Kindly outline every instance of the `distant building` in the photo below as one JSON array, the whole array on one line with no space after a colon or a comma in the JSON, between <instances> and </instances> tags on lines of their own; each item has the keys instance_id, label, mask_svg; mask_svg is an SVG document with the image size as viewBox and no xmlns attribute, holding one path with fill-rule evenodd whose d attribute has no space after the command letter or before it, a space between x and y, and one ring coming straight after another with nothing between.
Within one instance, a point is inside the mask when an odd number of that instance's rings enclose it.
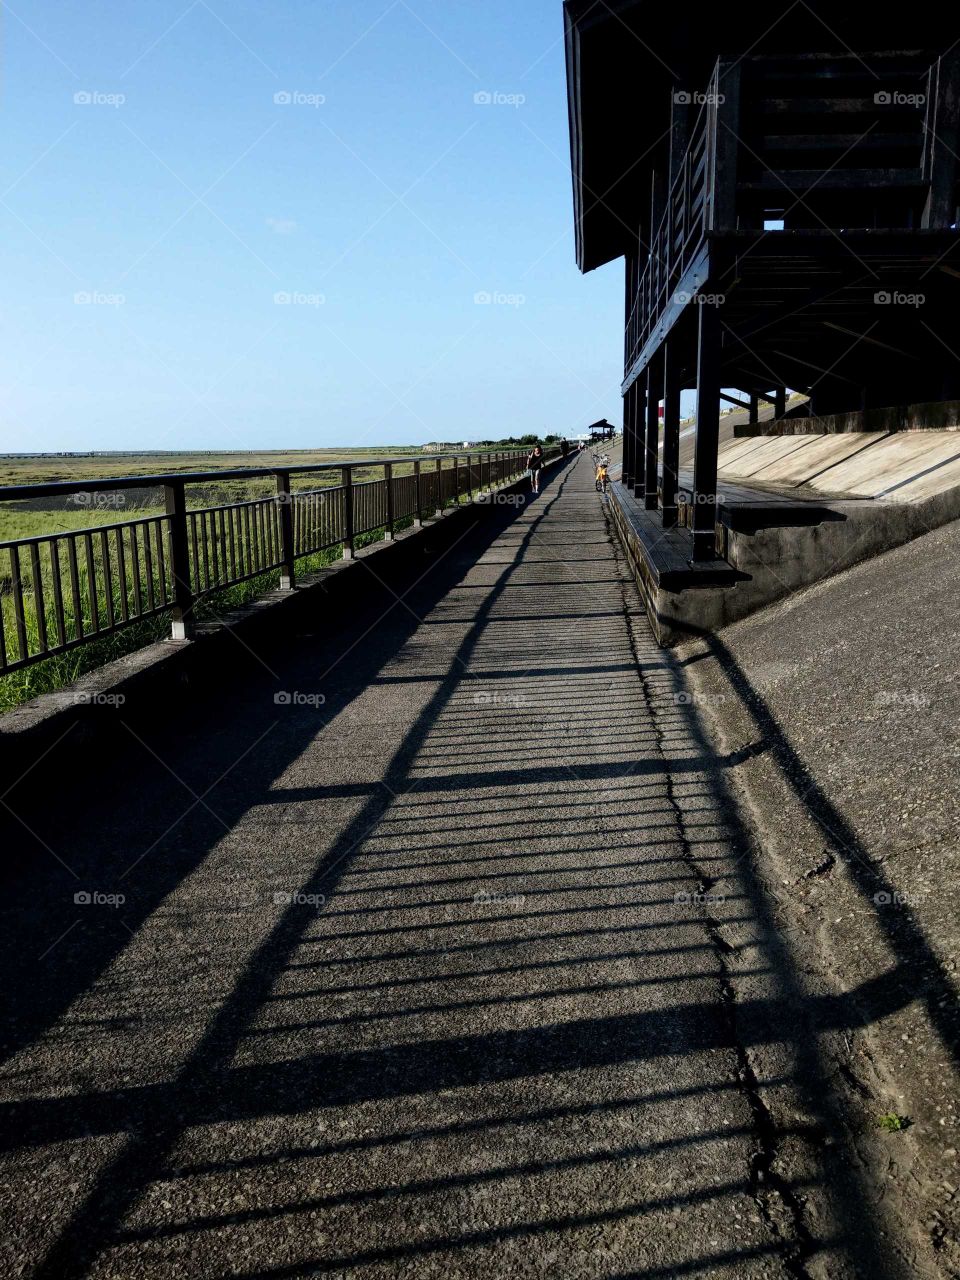
<instances>
[{"instance_id":1,"label":"distant building","mask_svg":"<svg viewBox=\"0 0 960 1280\"><path fill-rule=\"evenodd\" d=\"M617 428L604 418L590 425L587 429L587 437L593 441L597 440L612 439L617 432Z\"/></svg>"}]
</instances>

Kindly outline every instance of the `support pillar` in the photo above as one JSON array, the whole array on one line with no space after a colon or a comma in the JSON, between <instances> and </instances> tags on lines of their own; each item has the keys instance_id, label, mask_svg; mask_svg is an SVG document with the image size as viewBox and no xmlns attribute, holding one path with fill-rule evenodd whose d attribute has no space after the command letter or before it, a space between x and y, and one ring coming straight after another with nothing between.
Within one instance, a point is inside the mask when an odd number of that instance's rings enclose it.
<instances>
[{"instance_id":1,"label":"support pillar","mask_svg":"<svg viewBox=\"0 0 960 1280\"><path fill-rule=\"evenodd\" d=\"M659 459L659 417L661 382L661 360L659 354L651 359L647 369L646 426L645 451L644 502L646 510L657 510L659 503L658 485Z\"/></svg>"},{"instance_id":2,"label":"support pillar","mask_svg":"<svg viewBox=\"0 0 960 1280\"><path fill-rule=\"evenodd\" d=\"M713 560L716 556L716 525L720 392L720 350L721 330L719 309L715 306L701 304L696 308L698 316L697 396L692 523L693 527L693 557L695 561Z\"/></svg>"},{"instance_id":3,"label":"support pillar","mask_svg":"<svg viewBox=\"0 0 960 1280\"><path fill-rule=\"evenodd\" d=\"M664 410L663 428L664 432L662 494L662 508L663 524L665 528L676 527L678 520L677 496L680 440L681 388L679 351L677 337L671 336L663 346L663 388Z\"/></svg>"},{"instance_id":4,"label":"support pillar","mask_svg":"<svg viewBox=\"0 0 960 1280\"><path fill-rule=\"evenodd\" d=\"M646 391L644 383L638 378L633 385L634 399L633 422L633 464L631 493L634 498L643 500L645 492L645 437Z\"/></svg>"},{"instance_id":5,"label":"support pillar","mask_svg":"<svg viewBox=\"0 0 960 1280\"><path fill-rule=\"evenodd\" d=\"M623 394L623 433L621 483L626 489L631 483L632 468L631 449L631 433L632 387Z\"/></svg>"}]
</instances>

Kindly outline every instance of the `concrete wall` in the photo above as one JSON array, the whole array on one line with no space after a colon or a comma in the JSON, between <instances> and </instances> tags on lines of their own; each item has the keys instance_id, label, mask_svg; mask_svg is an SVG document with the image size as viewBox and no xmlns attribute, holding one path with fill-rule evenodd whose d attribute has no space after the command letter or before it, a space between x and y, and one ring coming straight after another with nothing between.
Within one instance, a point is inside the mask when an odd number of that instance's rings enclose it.
<instances>
[{"instance_id":1,"label":"concrete wall","mask_svg":"<svg viewBox=\"0 0 960 1280\"><path fill-rule=\"evenodd\" d=\"M854 432L888 432L918 430L960 430L960 401L938 401L911 405L894 406L822 416L786 417L773 421L737 425L734 430L735 436L826 434Z\"/></svg>"},{"instance_id":2,"label":"concrete wall","mask_svg":"<svg viewBox=\"0 0 960 1280\"><path fill-rule=\"evenodd\" d=\"M714 631L750 615L792 593L911 540L960 517L960 488L956 487L923 500L909 503L833 502L823 505L828 518L816 525L768 527L749 534L726 528L727 562L743 577L731 586L693 586L680 590L666 590L659 584L656 566L635 531L613 490L609 507L619 536L635 574L658 643L668 648L696 634Z\"/></svg>"}]
</instances>

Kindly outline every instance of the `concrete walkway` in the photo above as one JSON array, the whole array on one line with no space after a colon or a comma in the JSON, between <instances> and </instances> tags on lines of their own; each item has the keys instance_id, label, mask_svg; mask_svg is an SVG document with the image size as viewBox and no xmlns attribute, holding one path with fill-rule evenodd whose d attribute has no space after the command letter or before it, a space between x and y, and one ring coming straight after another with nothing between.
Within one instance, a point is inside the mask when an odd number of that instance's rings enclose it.
<instances>
[{"instance_id":1,"label":"concrete walkway","mask_svg":"<svg viewBox=\"0 0 960 1280\"><path fill-rule=\"evenodd\" d=\"M494 509L457 545L400 584L370 580L370 602L333 635L325 624L260 657L249 683L199 699L189 722L130 735L127 761L101 792L21 819L21 868L2 905L5 1027L0 1184L6 1274L51 1277L447 1277L902 1276L917 1274L880 1230L863 1172L846 1167L826 1079L774 920L752 873L747 838L725 802L722 762L705 753L667 657L652 644L584 456L520 511ZM125 896L123 904L74 904L76 890ZM820 1019L840 1029L854 1015L835 999Z\"/></svg>"}]
</instances>

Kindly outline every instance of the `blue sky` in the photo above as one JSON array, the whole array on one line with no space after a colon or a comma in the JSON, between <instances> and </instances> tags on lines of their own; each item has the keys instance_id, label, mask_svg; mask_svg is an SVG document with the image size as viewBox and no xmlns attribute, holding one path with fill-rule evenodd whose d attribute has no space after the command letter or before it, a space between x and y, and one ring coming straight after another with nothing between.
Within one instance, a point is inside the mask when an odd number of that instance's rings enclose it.
<instances>
[{"instance_id":1,"label":"blue sky","mask_svg":"<svg viewBox=\"0 0 960 1280\"><path fill-rule=\"evenodd\" d=\"M6 10L0 222L2 312L0 449L5 451L131 448L259 448L401 443L580 428L599 416L617 417L622 346L622 266L618 263L581 278L574 263L560 0L213 0L86 0L82 6L20 0Z\"/></svg>"}]
</instances>

